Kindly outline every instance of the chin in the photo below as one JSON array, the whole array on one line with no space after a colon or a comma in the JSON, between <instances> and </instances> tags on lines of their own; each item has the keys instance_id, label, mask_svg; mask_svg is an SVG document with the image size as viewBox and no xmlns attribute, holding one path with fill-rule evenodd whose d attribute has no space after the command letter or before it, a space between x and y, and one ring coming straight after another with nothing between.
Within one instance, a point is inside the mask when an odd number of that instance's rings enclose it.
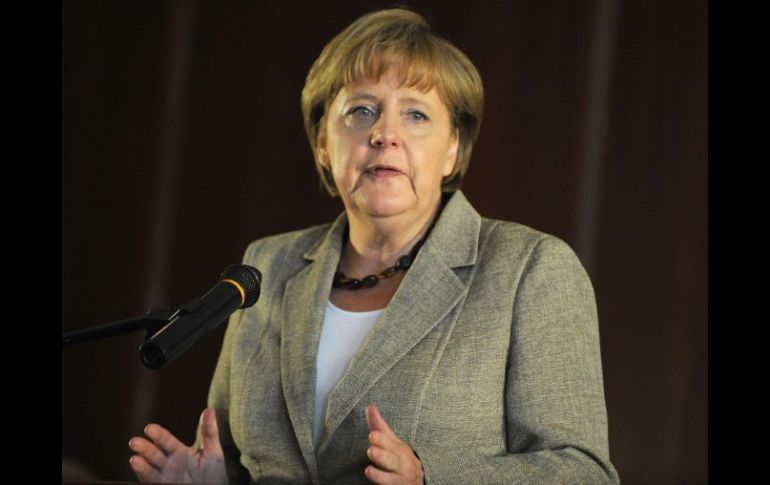
<instances>
[{"instance_id":1,"label":"chin","mask_svg":"<svg viewBox=\"0 0 770 485\"><path fill-rule=\"evenodd\" d=\"M387 217L401 214L416 206L416 200L412 197L406 197L402 196L398 197L391 196L387 197L372 196L356 204L361 211L372 217Z\"/></svg>"}]
</instances>

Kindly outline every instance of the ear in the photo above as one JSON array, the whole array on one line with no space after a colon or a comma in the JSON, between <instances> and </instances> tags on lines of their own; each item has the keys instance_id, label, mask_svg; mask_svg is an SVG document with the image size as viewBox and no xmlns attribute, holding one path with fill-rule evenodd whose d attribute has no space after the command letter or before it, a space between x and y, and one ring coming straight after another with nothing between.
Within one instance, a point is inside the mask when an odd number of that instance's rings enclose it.
<instances>
[{"instance_id":1,"label":"ear","mask_svg":"<svg viewBox=\"0 0 770 485\"><path fill-rule=\"evenodd\" d=\"M316 149L316 155L317 159L321 166L330 169L330 160L327 147L327 141L325 117L319 122Z\"/></svg>"},{"instance_id":2,"label":"ear","mask_svg":"<svg viewBox=\"0 0 770 485\"><path fill-rule=\"evenodd\" d=\"M456 163L459 143L459 131L454 128L451 138L448 152L446 161L441 174L445 177L450 175L452 172Z\"/></svg>"}]
</instances>

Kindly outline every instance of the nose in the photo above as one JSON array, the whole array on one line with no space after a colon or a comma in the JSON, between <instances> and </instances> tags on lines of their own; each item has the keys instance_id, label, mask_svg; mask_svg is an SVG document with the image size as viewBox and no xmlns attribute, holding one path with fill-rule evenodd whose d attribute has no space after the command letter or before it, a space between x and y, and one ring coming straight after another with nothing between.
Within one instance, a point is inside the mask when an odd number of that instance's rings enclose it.
<instances>
[{"instance_id":1,"label":"nose","mask_svg":"<svg viewBox=\"0 0 770 485\"><path fill-rule=\"evenodd\" d=\"M401 137L398 124L399 120L397 114L389 114L383 113L376 122L372 125L370 141L371 146L383 149L397 147L401 145Z\"/></svg>"}]
</instances>

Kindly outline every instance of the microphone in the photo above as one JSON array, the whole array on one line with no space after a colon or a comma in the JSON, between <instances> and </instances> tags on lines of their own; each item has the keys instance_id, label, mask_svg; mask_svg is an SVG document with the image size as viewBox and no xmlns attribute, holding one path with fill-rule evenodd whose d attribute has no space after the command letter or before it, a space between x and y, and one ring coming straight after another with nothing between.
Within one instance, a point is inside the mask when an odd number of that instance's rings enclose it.
<instances>
[{"instance_id":1,"label":"microphone","mask_svg":"<svg viewBox=\"0 0 770 485\"><path fill-rule=\"evenodd\" d=\"M259 297L262 275L256 268L246 265L230 265L220 274L220 281L210 290L200 298L181 306L169 319L168 323L141 345L139 350L141 362L150 369L159 369L171 362L207 336L236 310L247 308L255 304Z\"/></svg>"}]
</instances>

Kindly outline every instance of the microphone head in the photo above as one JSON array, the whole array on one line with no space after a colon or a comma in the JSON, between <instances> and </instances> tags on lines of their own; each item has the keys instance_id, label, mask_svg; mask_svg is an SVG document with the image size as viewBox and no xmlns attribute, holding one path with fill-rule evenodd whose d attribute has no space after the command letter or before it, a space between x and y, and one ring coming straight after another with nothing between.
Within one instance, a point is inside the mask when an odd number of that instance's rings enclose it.
<instances>
[{"instance_id":1,"label":"microphone head","mask_svg":"<svg viewBox=\"0 0 770 485\"><path fill-rule=\"evenodd\" d=\"M226 267L220 276L220 279L230 279L241 285L245 293L245 300L243 304L240 308L242 309L247 308L255 304L260 295L260 288L262 276L259 270L252 266L241 264L237 264Z\"/></svg>"}]
</instances>

